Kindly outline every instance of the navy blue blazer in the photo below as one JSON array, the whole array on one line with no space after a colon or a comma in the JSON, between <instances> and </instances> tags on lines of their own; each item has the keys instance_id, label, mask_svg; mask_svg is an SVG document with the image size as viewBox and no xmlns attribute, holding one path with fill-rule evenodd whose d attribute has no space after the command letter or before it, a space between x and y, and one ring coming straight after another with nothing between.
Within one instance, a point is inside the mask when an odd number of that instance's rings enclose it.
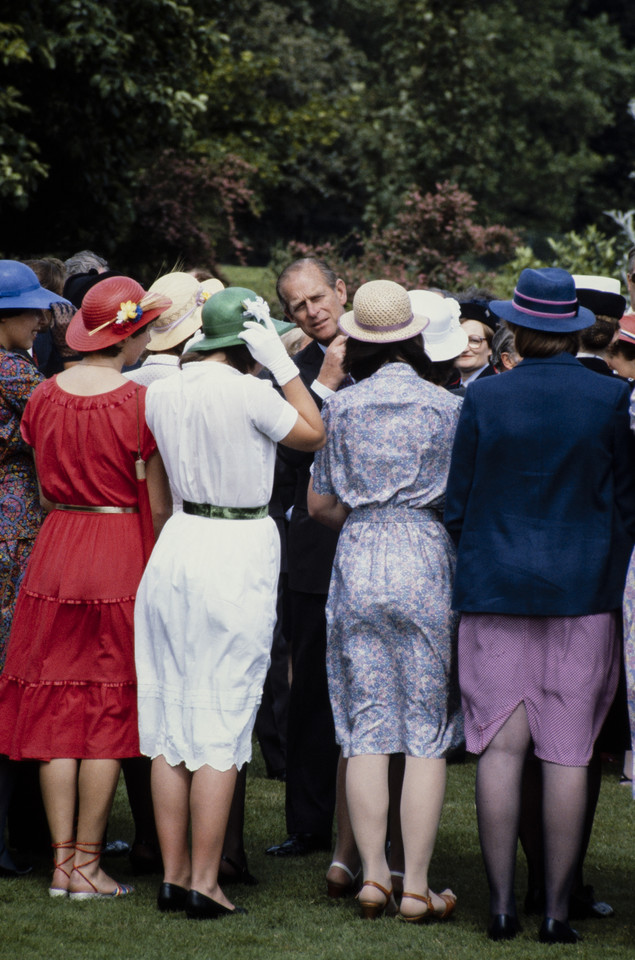
<instances>
[{"instance_id":1,"label":"navy blue blazer","mask_svg":"<svg viewBox=\"0 0 635 960\"><path fill-rule=\"evenodd\" d=\"M510 372L472 382L467 391L456 433L447 489L445 523L458 548L453 607L465 612L561 616L593 614L620 608L628 563L635 538L635 442L629 427L629 390L623 383L587 369L568 353L542 359L525 359Z\"/></svg>"}]
</instances>

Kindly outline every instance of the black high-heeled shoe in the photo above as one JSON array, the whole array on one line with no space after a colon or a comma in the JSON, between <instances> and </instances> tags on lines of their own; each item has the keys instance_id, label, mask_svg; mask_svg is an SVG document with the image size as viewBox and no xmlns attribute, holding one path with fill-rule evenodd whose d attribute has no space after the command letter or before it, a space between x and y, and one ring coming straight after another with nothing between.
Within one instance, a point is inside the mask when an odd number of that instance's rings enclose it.
<instances>
[{"instance_id":1,"label":"black high-heeled shoe","mask_svg":"<svg viewBox=\"0 0 635 960\"><path fill-rule=\"evenodd\" d=\"M245 915L247 912L244 908L237 906L232 909L226 907L196 890L190 890L187 894L185 905L185 911L188 919L215 919L226 916Z\"/></svg>"},{"instance_id":2,"label":"black high-heeled shoe","mask_svg":"<svg viewBox=\"0 0 635 960\"><path fill-rule=\"evenodd\" d=\"M178 885L166 882L162 882L157 897L157 906L160 912L179 912L185 910L186 901L188 893L188 890Z\"/></svg>"},{"instance_id":3,"label":"black high-heeled shoe","mask_svg":"<svg viewBox=\"0 0 635 960\"><path fill-rule=\"evenodd\" d=\"M539 933L539 941L543 943L555 944L557 943L568 944L572 944L576 943L582 939L576 930L570 927L570 925L553 918L545 917L542 923Z\"/></svg>"},{"instance_id":4,"label":"black high-heeled shoe","mask_svg":"<svg viewBox=\"0 0 635 960\"><path fill-rule=\"evenodd\" d=\"M491 916L491 921L488 930L488 938L494 941L501 941L514 939L521 930L521 927L517 917L505 914Z\"/></svg>"}]
</instances>

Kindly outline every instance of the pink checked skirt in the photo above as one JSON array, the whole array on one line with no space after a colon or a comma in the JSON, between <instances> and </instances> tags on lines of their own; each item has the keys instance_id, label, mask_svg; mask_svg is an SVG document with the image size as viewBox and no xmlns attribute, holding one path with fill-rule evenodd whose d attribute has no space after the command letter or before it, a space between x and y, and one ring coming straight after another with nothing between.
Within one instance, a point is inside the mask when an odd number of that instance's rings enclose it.
<instances>
[{"instance_id":1,"label":"pink checked skirt","mask_svg":"<svg viewBox=\"0 0 635 960\"><path fill-rule=\"evenodd\" d=\"M519 704L524 702L536 756L543 760L567 766L585 766L589 762L595 741L615 694L619 671L619 616L613 612L575 617L545 617L486 614L463 614L459 625L459 678L465 721L466 750L476 754L482 753Z\"/></svg>"}]
</instances>

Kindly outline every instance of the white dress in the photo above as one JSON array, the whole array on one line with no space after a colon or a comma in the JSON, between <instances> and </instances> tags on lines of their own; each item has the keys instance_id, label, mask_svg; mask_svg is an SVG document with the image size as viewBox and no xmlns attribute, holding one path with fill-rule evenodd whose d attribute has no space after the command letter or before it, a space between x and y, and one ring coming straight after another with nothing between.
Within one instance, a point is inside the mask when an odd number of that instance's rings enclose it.
<instances>
[{"instance_id":1,"label":"white dress","mask_svg":"<svg viewBox=\"0 0 635 960\"><path fill-rule=\"evenodd\" d=\"M153 551L138 590L135 611L135 643L141 752L152 757L163 755L172 766L182 762L192 771L207 763L219 771L241 766L251 758L251 736L268 666L274 624L279 561L279 535L271 518L230 520L176 513L168 520ZM171 484L183 500L225 507L259 507L270 501L277 441L287 435L297 420L297 411L274 391L270 382L257 379L216 361L186 364L181 374L154 382L147 391L146 418L156 438Z\"/></svg>"}]
</instances>

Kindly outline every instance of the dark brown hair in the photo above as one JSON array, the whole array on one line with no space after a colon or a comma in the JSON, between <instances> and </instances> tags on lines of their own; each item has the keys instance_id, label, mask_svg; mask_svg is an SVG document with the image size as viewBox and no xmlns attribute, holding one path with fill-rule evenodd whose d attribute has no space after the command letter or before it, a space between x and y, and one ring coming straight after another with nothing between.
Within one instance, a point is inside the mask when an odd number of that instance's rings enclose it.
<instances>
[{"instance_id":1,"label":"dark brown hair","mask_svg":"<svg viewBox=\"0 0 635 960\"><path fill-rule=\"evenodd\" d=\"M364 342L349 337L346 342L343 369L357 381L368 378L386 363L402 361L409 364L422 378L427 379L430 371L431 362L424 350L423 341L420 333L409 339L393 343Z\"/></svg>"},{"instance_id":2,"label":"dark brown hair","mask_svg":"<svg viewBox=\"0 0 635 960\"><path fill-rule=\"evenodd\" d=\"M179 361L179 365L181 368L188 363L199 362L206 359L213 354L219 352L224 353L227 363L239 372L243 374L248 374L254 369L256 363L247 346L243 344L220 348L213 348L203 351L188 351L182 355Z\"/></svg>"},{"instance_id":3,"label":"dark brown hair","mask_svg":"<svg viewBox=\"0 0 635 960\"><path fill-rule=\"evenodd\" d=\"M618 338L611 346L609 352L609 357L618 354L620 355L630 362L635 361L635 344Z\"/></svg>"},{"instance_id":4,"label":"dark brown hair","mask_svg":"<svg viewBox=\"0 0 635 960\"><path fill-rule=\"evenodd\" d=\"M507 320L508 327L513 331L516 352L523 358L537 358L554 356L566 352L576 355L579 347L579 337L578 332L566 333L552 333L519 326Z\"/></svg>"},{"instance_id":5,"label":"dark brown hair","mask_svg":"<svg viewBox=\"0 0 635 960\"><path fill-rule=\"evenodd\" d=\"M115 342L115 343L99 349L86 351L77 351L83 354L92 353L98 355L109 357L117 357L123 349L123 343L126 338L122 338L122 340ZM146 330L147 324L146 324L129 335L131 339L136 337Z\"/></svg>"}]
</instances>

